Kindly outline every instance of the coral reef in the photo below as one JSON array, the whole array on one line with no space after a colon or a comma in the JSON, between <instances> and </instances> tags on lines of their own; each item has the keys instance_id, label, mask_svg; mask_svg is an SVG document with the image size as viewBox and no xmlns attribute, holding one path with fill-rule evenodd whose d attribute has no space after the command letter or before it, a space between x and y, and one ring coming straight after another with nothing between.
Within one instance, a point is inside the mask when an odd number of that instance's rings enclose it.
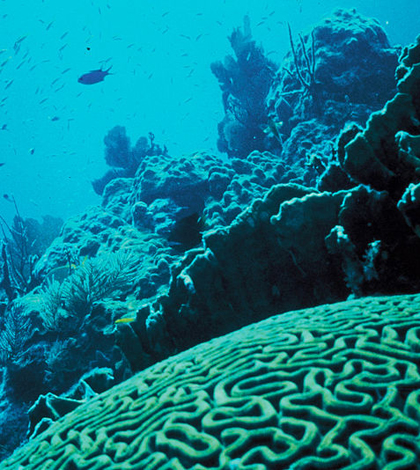
<instances>
[{"instance_id":1,"label":"coral reef","mask_svg":"<svg viewBox=\"0 0 420 470\"><path fill-rule=\"evenodd\" d=\"M279 162L298 175L298 183L316 187L321 174L335 162L334 143L336 137L344 126L351 123L364 124L372 112L378 110L395 92L395 70L398 64L398 49L391 47L384 31L377 21L359 15L355 10L344 10L340 9L324 20L307 35L298 35L298 42L293 36L289 25L291 51L287 54L280 68L265 57L262 48L256 45L251 34L249 18L245 17L243 29L236 28L229 39L236 57L228 56L224 62L214 62L211 69L218 79L223 95L225 117L218 127L219 133L218 148L232 158L243 159L253 151L268 151L279 158Z\"/></svg>"},{"instance_id":2,"label":"coral reef","mask_svg":"<svg viewBox=\"0 0 420 470\"><path fill-rule=\"evenodd\" d=\"M420 288L420 267L416 261L420 252L419 166L420 156L420 42L403 50L397 72L397 94L392 99L397 50L391 48L380 25L353 12L340 10L306 36L290 34L291 51L274 80L272 65L252 39L248 20L229 37L236 56L212 66L224 93L226 117L219 127L221 149L229 154L229 161L203 152L176 158L154 143L153 134L132 146L123 127L117 126L105 136L106 161L114 170L95 184L103 203L69 220L29 274L39 288L2 306L0 348L2 353L1 424L11 423L0 439L0 452L7 453L23 439L25 424L36 437L1 468L21 459L26 469L37 465L37 449L51 448L53 465L121 465L161 468L166 464L184 468L193 465L185 454L196 455L199 467L233 468L250 463L272 466L297 461L301 466L344 464L355 461L385 467L405 445L408 463L415 444L406 444L417 429L411 421L417 412L416 395L406 396L401 384L415 377L417 297L374 299L286 314L163 362L155 364L192 346L282 312L374 294L416 293ZM291 360L299 358L325 347L325 369L304 376L293 372L283 395L269 380L286 375L281 356L292 338ZM128 427L121 421L107 434L89 427L77 434L91 415L112 422L115 408L121 417L132 404ZM177 425L169 415L174 406L184 418L191 406L186 397L201 386L199 397L217 390L214 400L199 398L198 409L204 412ZM195 377L193 372L217 359L219 344L221 357L251 348L220 377L217 367ZM258 380L264 390L238 401L218 402L229 379L229 390L254 389ZM358 368L364 367L384 381L375 392ZM234 419L235 408L250 437L238 426L224 435L220 428ZM339 372L328 350L356 361ZM3 246L2 295L6 299L8 255ZM259 411L268 409L267 429L251 421ZM97 394L150 366L150 370L96 398ZM386 420L392 415L406 434L401 437ZM283 337L282 352L266 359L262 352L274 350ZM210 423L206 432L196 430L198 415ZM385 361L379 365L369 362L373 350ZM366 430L375 430L376 442L365 438ZM79 443L91 456L76 455ZM317 449L317 456L307 456L308 444ZM278 445L278 436L291 444L286 449ZM148 413L156 419L156 428L150 428ZM103 458L98 460L93 445L98 445ZM149 437L141 435L143 418ZM353 432L353 427L363 425L365 431ZM135 449L126 442L134 435ZM184 379L194 385L181 388ZM239 131L228 136L230 126ZM149 399L142 406L140 394ZM179 384L179 394L170 386ZM353 437L343 438L347 429ZM194 441L185 443L187 433ZM394 378L404 370L407 376Z\"/></svg>"},{"instance_id":3,"label":"coral reef","mask_svg":"<svg viewBox=\"0 0 420 470\"><path fill-rule=\"evenodd\" d=\"M175 350L181 350L220 334L281 311L341 300L350 295L358 296L379 293L417 292L420 287L420 269L414 255L420 253L420 240L417 235L418 219L416 173L411 171L411 180L395 177L402 186L395 192L397 186L387 179L381 187L382 191L375 189L381 180L369 187L345 181L354 187L334 192L321 192L291 184L275 186L261 199L256 194L255 177L260 175L257 170L253 175L252 160L264 162L260 154L252 153L244 163L233 160L233 166L252 177L242 181L236 174L221 201L208 204L206 211L217 210L237 217L229 226L205 233L203 248L191 251L173 271L169 292L156 303L149 305L150 312L143 321L157 315L175 346ZM341 135L336 153L340 171L346 174L348 154L354 154L356 171L359 163L356 144L361 135L358 127L353 127ZM402 58L405 70L398 87L411 83L412 94L406 93L405 101L416 102L417 65L407 63L406 55L416 56L410 47ZM393 139L397 126L371 126L374 114L362 135L367 134L377 139ZM412 108L401 106L397 108L403 122L417 119ZM385 122L393 122L395 106L387 106L376 115L382 116ZM237 216L234 209L242 207L236 201L253 203ZM265 175L268 181L278 168L274 165ZM397 165L402 160L397 158L399 146L394 156ZM147 345L148 350L154 350L152 342ZM400 199L406 184L411 184ZM258 181L264 186L264 177ZM378 149L378 159L383 157Z\"/></svg>"},{"instance_id":4,"label":"coral reef","mask_svg":"<svg viewBox=\"0 0 420 470\"><path fill-rule=\"evenodd\" d=\"M286 313L200 345L155 365L123 383L79 406L0 464L1 470L16 469L115 468L155 470L165 468L190 469L226 469L248 467L263 469L292 468L376 468L389 469L417 468L419 452L420 375L418 370L420 344L419 337L420 322L419 295L389 297L375 297ZM50 397L43 402L53 412L59 405ZM73 403L68 399L61 408L72 408Z\"/></svg>"}]
</instances>

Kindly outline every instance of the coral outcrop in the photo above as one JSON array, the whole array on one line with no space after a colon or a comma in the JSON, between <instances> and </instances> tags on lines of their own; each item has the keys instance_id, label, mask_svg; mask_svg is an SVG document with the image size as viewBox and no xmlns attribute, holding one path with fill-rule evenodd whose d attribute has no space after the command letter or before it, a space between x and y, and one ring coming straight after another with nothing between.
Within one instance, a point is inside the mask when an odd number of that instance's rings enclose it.
<instances>
[{"instance_id":1,"label":"coral outcrop","mask_svg":"<svg viewBox=\"0 0 420 470\"><path fill-rule=\"evenodd\" d=\"M302 166L306 162L309 166L306 170L305 183L314 186L323 170L334 160L333 143L343 127L351 123L356 123L363 126L371 113L381 108L395 93L395 70L398 64L398 48L391 47L385 32L376 20L364 17L353 10L339 9L322 21L309 33L294 38L290 29L290 40L293 48L286 56L272 83L267 99L267 115L275 122L282 123L278 130L282 137L282 159L294 166ZM311 165L315 156L322 164L323 168Z\"/></svg>"}]
</instances>

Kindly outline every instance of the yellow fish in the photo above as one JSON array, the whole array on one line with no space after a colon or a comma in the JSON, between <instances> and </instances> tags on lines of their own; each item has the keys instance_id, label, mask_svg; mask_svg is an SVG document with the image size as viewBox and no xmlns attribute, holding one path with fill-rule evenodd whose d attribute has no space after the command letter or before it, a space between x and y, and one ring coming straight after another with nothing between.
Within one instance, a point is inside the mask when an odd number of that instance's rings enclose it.
<instances>
[{"instance_id":1,"label":"yellow fish","mask_svg":"<svg viewBox=\"0 0 420 470\"><path fill-rule=\"evenodd\" d=\"M115 324L121 324L134 322L136 319L136 317L124 317L126 318L121 318L114 321Z\"/></svg>"}]
</instances>

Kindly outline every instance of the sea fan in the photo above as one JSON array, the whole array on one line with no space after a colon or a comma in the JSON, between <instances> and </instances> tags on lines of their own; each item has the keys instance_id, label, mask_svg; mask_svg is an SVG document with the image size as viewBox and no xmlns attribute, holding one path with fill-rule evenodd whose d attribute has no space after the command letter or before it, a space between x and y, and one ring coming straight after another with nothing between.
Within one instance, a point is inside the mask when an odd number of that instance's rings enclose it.
<instances>
[{"instance_id":1,"label":"sea fan","mask_svg":"<svg viewBox=\"0 0 420 470\"><path fill-rule=\"evenodd\" d=\"M114 298L126 295L132 290L137 274L139 261L137 256L131 251L121 250L115 253L107 254L88 260L77 268L74 273L65 280L61 287L62 298L64 303L64 308L72 315L78 318L83 322L85 316L91 312L94 303L107 298Z\"/></svg>"}]
</instances>

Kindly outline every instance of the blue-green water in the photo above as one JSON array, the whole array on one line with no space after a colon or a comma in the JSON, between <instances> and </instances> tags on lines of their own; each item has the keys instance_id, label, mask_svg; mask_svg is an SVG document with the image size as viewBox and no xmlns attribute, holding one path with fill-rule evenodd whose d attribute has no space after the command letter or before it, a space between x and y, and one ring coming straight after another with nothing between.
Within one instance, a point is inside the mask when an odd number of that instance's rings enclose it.
<instances>
[{"instance_id":1,"label":"blue-green water","mask_svg":"<svg viewBox=\"0 0 420 470\"><path fill-rule=\"evenodd\" d=\"M279 63L289 47L287 21L295 32L306 31L336 7L355 7L360 13L377 18L386 30L392 44L409 44L420 31L419 0L386 1L382 0L352 1L314 0L254 1L210 0L201 1L137 0L100 1L84 0L1 0L0 5L0 161L0 194L13 194L23 217L38 217L49 214L66 218L81 211L86 205L99 203L99 198L92 189L90 181L104 174L103 138L109 129L117 125L125 126L133 142L152 130L160 144L167 146L171 155L181 155L204 149L216 154L217 124L223 117L221 94L217 81L210 71L210 63L232 52L227 37L234 27L240 26L245 13L250 16L253 35L273 60ZM112 74L100 83L88 86L78 83L78 77L89 70L112 66ZM0 197L0 214L9 221L16 210L7 199Z\"/></svg>"}]
</instances>

